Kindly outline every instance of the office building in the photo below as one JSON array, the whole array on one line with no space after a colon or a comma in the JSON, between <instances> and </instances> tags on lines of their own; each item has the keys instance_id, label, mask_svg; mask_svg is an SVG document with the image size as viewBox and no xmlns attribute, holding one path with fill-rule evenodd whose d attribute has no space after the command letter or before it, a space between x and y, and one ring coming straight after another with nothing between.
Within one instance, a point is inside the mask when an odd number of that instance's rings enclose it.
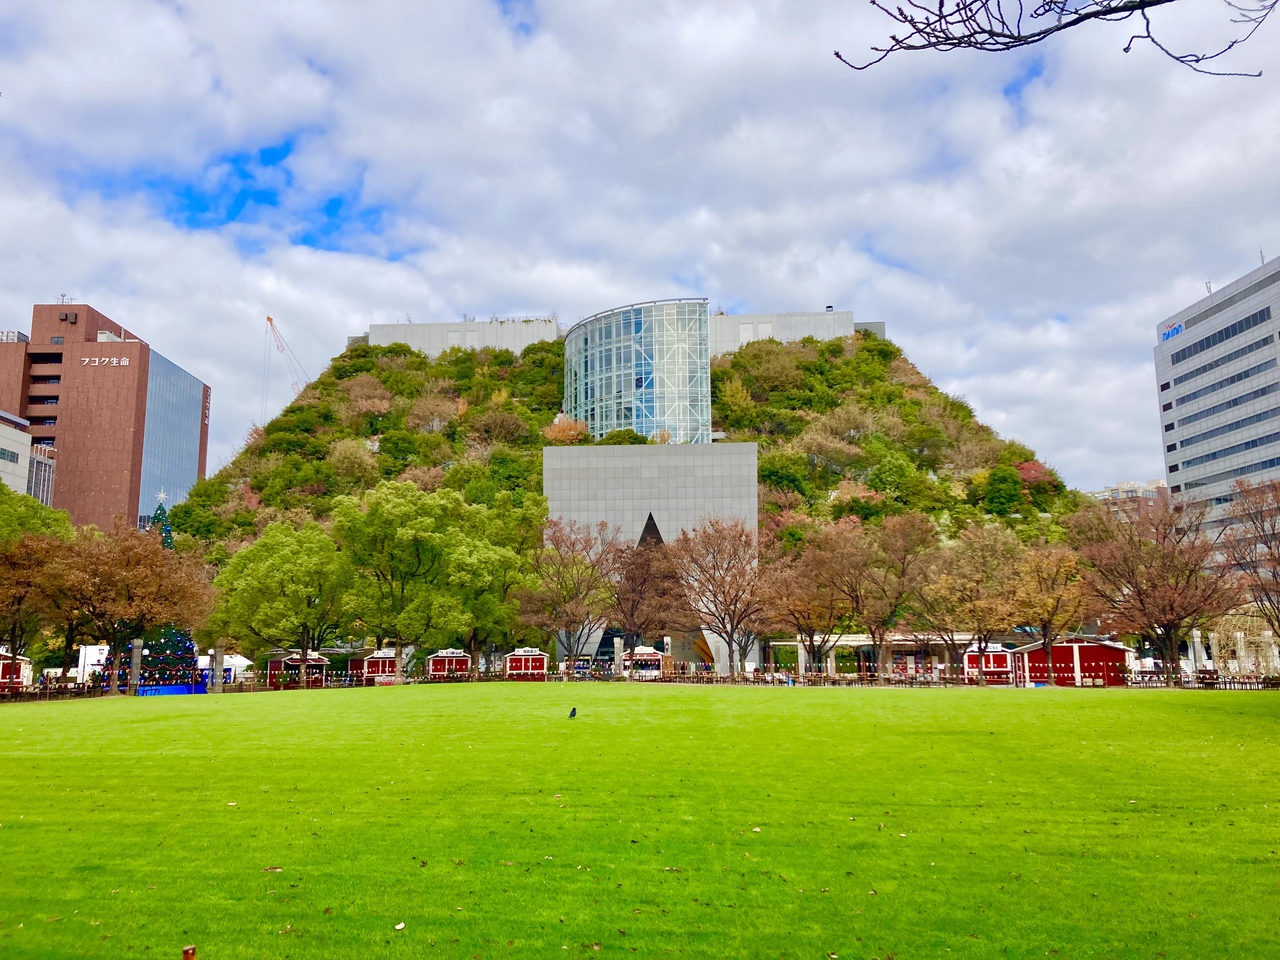
<instances>
[{"instance_id":1,"label":"office building","mask_svg":"<svg viewBox=\"0 0 1280 960\"><path fill-rule=\"evenodd\" d=\"M711 412L708 319L706 299L672 299L633 304L601 312L576 323L565 335L564 410L569 417L585 422L592 436L599 438L616 429L630 429L649 438L664 430L672 443L709 443L711 439Z\"/></svg>"},{"instance_id":2,"label":"office building","mask_svg":"<svg viewBox=\"0 0 1280 960\"><path fill-rule=\"evenodd\" d=\"M1280 345L1277 341L1280 312L1280 259L1274 259L1157 325L1157 344L1154 350L1163 449L1170 493L1219 507L1231 500L1233 485L1242 479L1253 483L1280 478Z\"/></svg>"},{"instance_id":3,"label":"office building","mask_svg":"<svg viewBox=\"0 0 1280 960\"><path fill-rule=\"evenodd\" d=\"M885 334L884 322L855 322L853 311L837 311L828 306L825 312L790 312L763 314L714 314L709 319L710 354L714 356L735 351L749 342L772 339L785 343L812 337L822 341L851 336L856 332L868 332L883 338Z\"/></svg>"},{"instance_id":4,"label":"office building","mask_svg":"<svg viewBox=\"0 0 1280 960\"><path fill-rule=\"evenodd\" d=\"M40 445L33 446L28 432L29 422L24 419L0 410L0 480L13 491L31 496L47 506L51 506L56 461L54 448Z\"/></svg>"},{"instance_id":5,"label":"office building","mask_svg":"<svg viewBox=\"0 0 1280 960\"><path fill-rule=\"evenodd\" d=\"M106 316L85 304L34 305L30 336L14 331L0 333L0 409L9 409L28 421L32 444L58 450L57 483L53 486L52 506L69 511L73 522L109 528L119 515L132 525L151 514L161 497L169 506L182 501L195 481L205 475L210 395L208 387Z\"/></svg>"},{"instance_id":6,"label":"office building","mask_svg":"<svg viewBox=\"0 0 1280 960\"><path fill-rule=\"evenodd\" d=\"M454 347L466 349L507 349L518 355L528 346L538 342L554 340L559 336L557 320L553 317L536 317L494 318L489 320L435 323L371 324L365 341L372 346L384 346L396 343L403 343L429 357L435 357Z\"/></svg>"},{"instance_id":7,"label":"office building","mask_svg":"<svg viewBox=\"0 0 1280 960\"><path fill-rule=\"evenodd\" d=\"M1143 484L1132 481L1122 481L1098 491L1091 491L1086 494L1101 502L1115 513L1129 508L1125 505L1140 503L1156 503L1168 496L1168 485L1162 480L1155 479Z\"/></svg>"}]
</instances>

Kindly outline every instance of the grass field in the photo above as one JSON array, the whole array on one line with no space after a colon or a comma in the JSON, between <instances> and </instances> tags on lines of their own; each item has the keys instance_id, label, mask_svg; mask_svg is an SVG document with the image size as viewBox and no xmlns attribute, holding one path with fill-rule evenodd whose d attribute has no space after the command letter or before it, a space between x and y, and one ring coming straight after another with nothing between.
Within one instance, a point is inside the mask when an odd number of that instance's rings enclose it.
<instances>
[{"instance_id":1,"label":"grass field","mask_svg":"<svg viewBox=\"0 0 1280 960\"><path fill-rule=\"evenodd\" d=\"M197 943L200 958L640 956L838 958L1263 958L1280 956L1280 702L1274 694L1144 691L787 689L490 684L14 705L0 708L0 956L177 958L184 943Z\"/></svg>"}]
</instances>

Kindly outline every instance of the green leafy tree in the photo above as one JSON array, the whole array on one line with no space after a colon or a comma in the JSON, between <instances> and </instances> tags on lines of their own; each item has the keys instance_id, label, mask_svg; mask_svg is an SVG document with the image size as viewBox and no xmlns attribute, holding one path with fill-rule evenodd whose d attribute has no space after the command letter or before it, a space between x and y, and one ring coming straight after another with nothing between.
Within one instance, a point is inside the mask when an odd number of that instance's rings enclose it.
<instances>
[{"instance_id":1,"label":"green leafy tree","mask_svg":"<svg viewBox=\"0 0 1280 960\"><path fill-rule=\"evenodd\" d=\"M983 503L988 512L1003 517L1018 511L1024 504L1023 483L1018 471L1014 466L1000 465L992 469L988 479Z\"/></svg>"},{"instance_id":2,"label":"green leafy tree","mask_svg":"<svg viewBox=\"0 0 1280 960\"><path fill-rule=\"evenodd\" d=\"M468 504L456 491L444 489L427 494L412 484L386 481L359 498L339 497L334 506L335 534L357 572L348 607L370 635L396 646L396 683L403 679L402 645L407 641L420 642L432 635L464 635L474 624L463 595L476 588L485 571L475 561L485 548L467 529L485 508Z\"/></svg>"},{"instance_id":3,"label":"green leafy tree","mask_svg":"<svg viewBox=\"0 0 1280 960\"><path fill-rule=\"evenodd\" d=\"M245 652L251 655L274 647L296 645L300 650L304 669L310 652L336 639L344 627L344 602L353 580L350 562L323 528L312 522L298 528L284 522L268 525L259 539L233 555L214 581L220 595L212 626L223 634L237 639Z\"/></svg>"},{"instance_id":4,"label":"green leafy tree","mask_svg":"<svg viewBox=\"0 0 1280 960\"><path fill-rule=\"evenodd\" d=\"M25 534L46 535L68 540L73 532L68 513L64 511L51 509L32 497L14 492L6 484L0 483L0 541L17 540Z\"/></svg>"}]
</instances>

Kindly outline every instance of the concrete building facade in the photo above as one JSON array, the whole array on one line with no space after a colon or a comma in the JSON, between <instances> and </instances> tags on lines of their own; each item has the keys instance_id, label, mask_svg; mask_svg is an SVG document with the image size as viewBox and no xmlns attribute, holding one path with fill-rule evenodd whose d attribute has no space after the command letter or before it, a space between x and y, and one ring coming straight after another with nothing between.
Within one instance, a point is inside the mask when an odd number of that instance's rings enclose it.
<instances>
[{"instance_id":1,"label":"concrete building facade","mask_svg":"<svg viewBox=\"0 0 1280 960\"><path fill-rule=\"evenodd\" d=\"M711 443L711 405L707 301L703 299L680 299L633 304L598 313L575 324L565 335L564 412L585 424L596 439L616 429L631 429L648 438L665 429L673 443Z\"/></svg>"},{"instance_id":2,"label":"concrete building facade","mask_svg":"<svg viewBox=\"0 0 1280 960\"><path fill-rule=\"evenodd\" d=\"M16 492L32 496L46 506L51 506L56 462L56 451L51 447L32 445L29 433L29 421L0 410L0 481Z\"/></svg>"},{"instance_id":3,"label":"concrete building facade","mask_svg":"<svg viewBox=\"0 0 1280 960\"><path fill-rule=\"evenodd\" d=\"M170 505L182 501L195 481L204 476L207 453L210 389L109 318L86 304L34 305L30 337L12 331L0 334L0 408L11 410L28 421L32 444L58 450L58 481L53 489L52 506L69 511L73 522L109 528L119 515L132 525L150 514L162 495Z\"/></svg>"},{"instance_id":4,"label":"concrete building facade","mask_svg":"<svg viewBox=\"0 0 1280 960\"><path fill-rule=\"evenodd\" d=\"M1160 323L1156 329L1157 342L1154 353L1163 450L1170 493L1198 501L1209 500L1216 509L1231 501L1233 484L1243 479L1252 483L1280 479L1280 261L1277 257Z\"/></svg>"},{"instance_id":5,"label":"concrete building facade","mask_svg":"<svg viewBox=\"0 0 1280 960\"><path fill-rule=\"evenodd\" d=\"M637 544L643 534L671 542L709 517L740 519L754 534L757 530L757 445L753 443L566 447L546 447L543 451L543 489L548 501L549 517L591 525L606 522L626 543ZM703 639L718 672L728 671L729 653L726 643L705 629ZM688 662L702 659L690 637L673 638L672 653L677 661ZM603 635L593 638L586 653L597 656ZM613 657L621 665L621 647L613 647Z\"/></svg>"},{"instance_id":6,"label":"concrete building facade","mask_svg":"<svg viewBox=\"0 0 1280 960\"><path fill-rule=\"evenodd\" d=\"M749 342L772 339L782 342L791 342L810 337L820 340L828 340L850 336L859 331L866 331L883 338L885 334L884 322L855 322L853 311L836 311L829 306L825 312L792 312L740 315L716 314L709 318L710 353L713 357L735 351Z\"/></svg>"},{"instance_id":7,"label":"concrete building facade","mask_svg":"<svg viewBox=\"0 0 1280 960\"><path fill-rule=\"evenodd\" d=\"M436 323L370 324L366 342L374 346L385 346L394 343L404 343L430 357L438 356L451 348L476 349L486 348L507 349L518 355L528 346L538 342L556 340L560 333L555 317L519 317L515 318L494 318L490 320Z\"/></svg>"}]
</instances>

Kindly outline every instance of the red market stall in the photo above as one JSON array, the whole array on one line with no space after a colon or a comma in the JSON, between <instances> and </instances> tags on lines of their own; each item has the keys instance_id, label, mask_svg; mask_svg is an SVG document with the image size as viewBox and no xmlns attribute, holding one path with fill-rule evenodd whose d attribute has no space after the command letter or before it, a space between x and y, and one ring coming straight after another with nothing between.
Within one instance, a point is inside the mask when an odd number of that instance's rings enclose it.
<instances>
[{"instance_id":1,"label":"red market stall","mask_svg":"<svg viewBox=\"0 0 1280 960\"><path fill-rule=\"evenodd\" d=\"M0 648L0 690L19 690L26 686L30 686L33 681L32 664L29 658L21 655L17 656L15 660L4 648Z\"/></svg>"},{"instance_id":2,"label":"red market stall","mask_svg":"<svg viewBox=\"0 0 1280 960\"><path fill-rule=\"evenodd\" d=\"M517 649L504 657L504 671L507 680L542 682L546 682L549 665L549 657L546 653L535 648L526 647Z\"/></svg>"},{"instance_id":3,"label":"red market stall","mask_svg":"<svg viewBox=\"0 0 1280 960\"><path fill-rule=\"evenodd\" d=\"M1068 637L1051 646L1055 686L1124 686L1132 665L1133 651L1121 643L1095 637ZM1023 686L1049 683L1046 655L1042 643L1024 645L1012 651L1015 664L1016 683Z\"/></svg>"},{"instance_id":4,"label":"red market stall","mask_svg":"<svg viewBox=\"0 0 1280 960\"><path fill-rule=\"evenodd\" d=\"M623 671L631 680L660 680L664 672L664 655L654 647L639 645L633 651L625 653L622 658Z\"/></svg>"},{"instance_id":5,"label":"red market stall","mask_svg":"<svg viewBox=\"0 0 1280 960\"><path fill-rule=\"evenodd\" d=\"M965 668L966 682L973 684L984 682L989 685L1010 685L1014 683L1014 671L1013 652L999 647L993 648L989 647L985 653L979 653L975 647L971 647L965 654Z\"/></svg>"},{"instance_id":6,"label":"red market stall","mask_svg":"<svg viewBox=\"0 0 1280 960\"><path fill-rule=\"evenodd\" d=\"M434 680L466 679L470 677L472 664L470 656L463 650L450 648L438 651L426 658L427 668L427 679Z\"/></svg>"},{"instance_id":7,"label":"red market stall","mask_svg":"<svg viewBox=\"0 0 1280 960\"><path fill-rule=\"evenodd\" d=\"M267 682L270 687L281 689L296 689L301 685L299 681L300 669L302 663L300 650L278 651L267 662ZM312 650L308 655L305 674L307 688L319 688L325 686L329 660Z\"/></svg>"},{"instance_id":8,"label":"red market stall","mask_svg":"<svg viewBox=\"0 0 1280 960\"><path fill-rule=\"evenodd\" d=\"M353 656L348 660L348 674L352 683L356 685L390 684L394 681L395 669L395 648L385 648L380 650L367 651ZM402 651L402 655L407 659L408 654Z\"/></svg>"}]
</instances>

